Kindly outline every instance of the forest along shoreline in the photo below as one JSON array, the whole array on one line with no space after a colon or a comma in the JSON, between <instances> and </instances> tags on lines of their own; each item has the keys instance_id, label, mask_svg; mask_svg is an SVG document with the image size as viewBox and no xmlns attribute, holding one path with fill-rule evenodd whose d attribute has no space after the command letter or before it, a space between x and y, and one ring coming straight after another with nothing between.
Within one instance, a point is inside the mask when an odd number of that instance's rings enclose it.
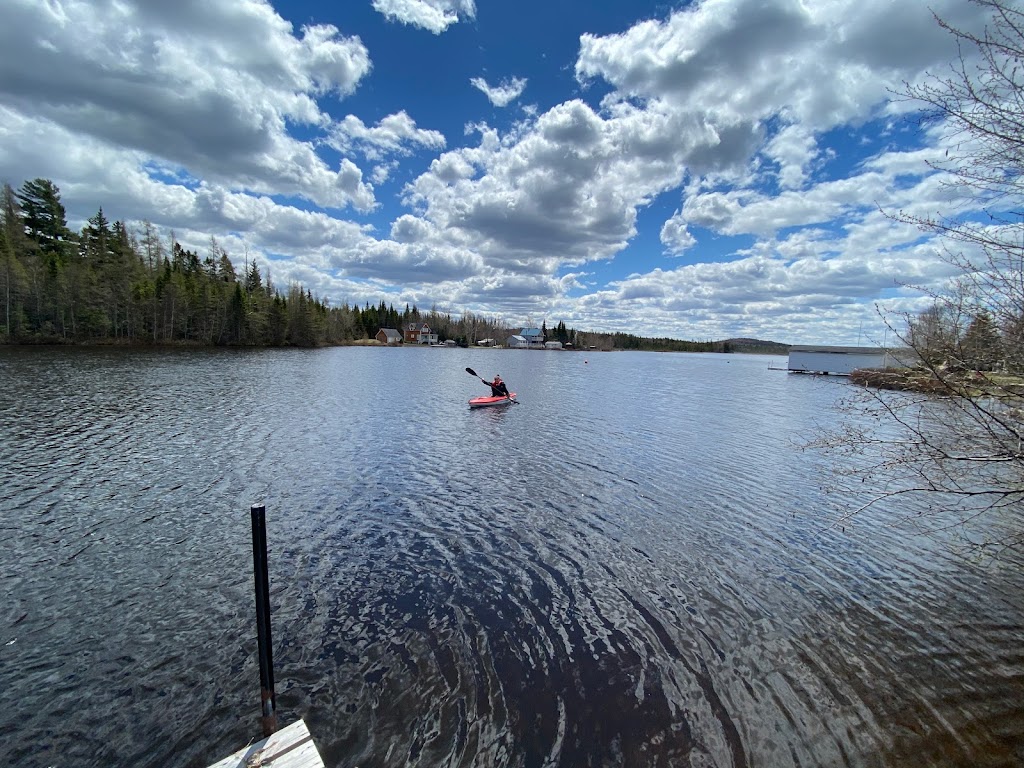
<instances>
[{"instance_id":1,"label":"forest along shoreline","mask_svg":"<svg viewBox=\"0 0 1024 768\"><path fill-rule=\"evenodd\" d=\"M244 255L239 265L212 235L204 256L177 241L173 234L165 238L147 220L131 228L122 220L111 221L101 207L79 232L70 231L59 189L50 179L38 178L24 183L17 191L5 183L2 190L3 214L0 230L0 344L47 344L294 347L377 345L375 337L381 329L403 329L412 324L427 324L442 343L449 340L467 348L482 339L503 340L520 330L500 320L464 311L456 317L433 308L428 313L408 304L400 311L385 303L335 306L295 282L282 289L272 281L270 265ZM549 329L545 321L541 329L545 339L584 349L787 354L789 345L753 339L732 339L702 342L575 330L560 322Z\"/></svg>"}]
</instances>

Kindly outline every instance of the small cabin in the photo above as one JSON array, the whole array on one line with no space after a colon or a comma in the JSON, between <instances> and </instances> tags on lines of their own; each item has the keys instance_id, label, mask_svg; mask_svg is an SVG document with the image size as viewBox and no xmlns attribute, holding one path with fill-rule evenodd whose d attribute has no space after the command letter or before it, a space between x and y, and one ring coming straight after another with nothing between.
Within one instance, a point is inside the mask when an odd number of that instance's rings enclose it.
<instances>
[{"instance_id":1,"label":"small cabin","mask_svg":"<svg viewBox=\"0 0 1024 768\"><path fill-rule=\"evenodd\" d=\"M790 347L787 368L789 372L840 375L848 375L858 369L879 369L905 366L898 350L878 347L862 347L794 345Z\"/></svg>"},{"instance_id":2,"label":"small cabin","mask_svg":"<svg viewBox=\"0 0 1024 768\"><path fill-rule=\"evenodd\" d=\"M375 337L377 341L392 346L397 345L402 343L403 337L401 333L395 329L383 328L378 331Z\"/></svg>"},{"instance_id":3,"label":"small cabin","mask_svg":"<svg viewBox=\"0 0 1024 768\"><path fill-rule=\"evenodd\" d=\"M544 348L548 350L560 350L564 347L560 341L548 341L544 343Z\"/></svg>"}]
</instances>

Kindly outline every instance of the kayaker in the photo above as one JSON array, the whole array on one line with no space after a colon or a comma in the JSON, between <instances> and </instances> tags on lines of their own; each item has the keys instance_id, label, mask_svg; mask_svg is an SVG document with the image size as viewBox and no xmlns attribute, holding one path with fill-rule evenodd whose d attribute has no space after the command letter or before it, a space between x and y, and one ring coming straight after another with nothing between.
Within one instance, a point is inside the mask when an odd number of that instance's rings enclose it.
<instances>
[{"instance_id":1,"label":"kayaker","mask_svg":"<svg viewBox=\"0 0 1024 768\"><path fill-rule=\"evenodd\" d=\"M490 384L492 396L497 397L509 397L509 391L499 375L496 374L493 381Z\"/></svg>"}]
</instances>

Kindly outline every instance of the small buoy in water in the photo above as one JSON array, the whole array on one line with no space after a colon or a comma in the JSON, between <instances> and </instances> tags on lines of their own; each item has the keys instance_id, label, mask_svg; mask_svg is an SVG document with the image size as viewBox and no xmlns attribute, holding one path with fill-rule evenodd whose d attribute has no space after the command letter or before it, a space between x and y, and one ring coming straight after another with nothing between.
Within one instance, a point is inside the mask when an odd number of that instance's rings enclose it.
<instances>
[{"instance_id":1,"label":"small buoy in water","mask_svg":"<svg viewBox=\"0 0 1024 768\"><path fill-rule=\"evenodd\" d=\"M586 364L589 362L586 360L583 362Z\"/></svg>"}]
</instances>

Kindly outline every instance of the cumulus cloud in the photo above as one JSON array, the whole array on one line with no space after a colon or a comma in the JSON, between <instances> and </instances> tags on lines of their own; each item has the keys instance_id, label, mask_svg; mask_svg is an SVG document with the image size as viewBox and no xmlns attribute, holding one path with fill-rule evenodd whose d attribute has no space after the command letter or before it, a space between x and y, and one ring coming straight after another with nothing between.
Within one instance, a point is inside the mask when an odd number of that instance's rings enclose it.
<instances>
[{"instance_id":1,"label":"cumulus cloud","mask_svg":"<svg viewBox=\"0 0 1024 768\"><path fill-rule=\"evenodd\" d=\"M398 284L413 283L429 284L452 280L464 280L470 278L482 269L482 263L478 255L471 251L448 246L440 247L427 243L400 243L386 240L366 243L355 249L337 249L332 252L331 263L344 276L366 278Z\"/></svg>"},{"instance_id":2,"label":"cumulus cloud","mask_svg":"<svg viewBox=\"0 0 1024 768\"><path fill-rule=\"evenodd\" d=\"M448 151L406 188L405 200L441 229L450 229L479 250L489 264L515 271L553 273L558 267L612 257L626 246L635 233L637 208L681 182L688 159L719 140L716 134L693 125L689 115L619 105L612 116L602 116L581 100L573 100L556 106L524 127L519 134L502 138L492 129L482 130L479 146Z\"/></svg>"},{"instance_id":3,"label":"cumulus cloud","mask_svg":"<svg viewBox=\"0 0 1024 768\"><path fill-rule=\"evenodd\" d=\"M727 235L751 234L770 239L780 230L832 222L843 224L856 217L876 212L879 207L894 211L902 210L923 215L949 204L951 191L923 161L935 156L935 151L906 153L889 152L872 159L861 172L843 178L821 182L799 191L792 190L773 195L751 189L737 189L694 193L687 197L680 214L685 221ZM904 183L896 183L899 176Z\"/></svg>"},{"instance_id":4,"label":"cumulus cloud","mask_svg":"<svg viewBox=\"0 0 1024 768\"><path fill-rule=\"evenodd\" d=\"M451 25L456 23L461 19L475 19L476 11L474 0L373 0L373 8L392 20L428 30L436 35L442 33Z\"/></svg>"},{"instance_id":5,"label":"cumulus cloud","mask_svg":"<svg viewBox=\"0 0 1024 768\"><path fill-rule=\"evenodd\" d=\"M808 257L787 262L759 254L726 262L687 265L671 271L656 270L624 279L588 297L587 303L596 302L647 318L652 328L665 327L688 331L688 338L719 338L732 335L766 335L767 328L775 338L820 343L830 341L830 333L848 328L852 320L868 320L871 327L881 328L874 301L863 301L895 289L894 275L916 283L928 283L948 276L926 252L902 251L867 260L848 254L831 258Z\"/></svg>"},{"instance_id":6,"label":"cumulus cloud","mask_svg":"<svg viewBox=\"0 0 1024 768\"><path fill-rule=\"evenodd\" d=\"M660 234L660 239L666 248L666 252L675 255L680 255L688 249L692 248L697 243L696 239L688 230L686 221L678 213L663 224Z\"/></svg>"},{"instance_id":7,"label":"cumulus cloud","mask_svg":"<svg viewBox=\"0 0 1024 768\"><path fill-rule=\"evenodd\" d=\"M791 1L705 0L658 21L643 22L618 36L583 36L575 71L582 82L600 77L613 88L596 109L581 100L563 102L504 135L484 127L479 145L446 152L406 188L404 198L420 220L461 246L475 249L488 267L506 274L537 274L552 279L575 264L616 257L636 234L637 209L691 177L679 212L663 224L660 236L667 253L700 259L691 227L701 227L721 235L752 236L755 250L778 248L771 260L796 247L793 230L819 226L812 241L816 258L836 250L835 239L859 234L878 206L913 202L895 192L896 157L880 158L850 176L813 184L811 175L822 156L819 135L834 126L874 120L887 105L886 86L914 76L951 50L923 9L911 20L924 36L897 57L893 49L862 36L864 14L882 26L891 4L871 1L858 5L858 14L823 13ZM740 253L736 279L780 296L799 271L778 271L778 283L764 282ZM673 294L652 286L669 273L658 273L641 286L631 281L627 298ZM906 246L907 233L888 220L890 244ZM928 174L921 156L901 161L920 174ZM935 200L925 180L910 185L926 200ZM730 298L708 288L707 305ZM407 220L398 228L404 238L414 231ZM833 278L841 274L834 265L823 273ZM575 302L566 298L561 307L569 311Z\"/></svg>"},{"instance_id":8,"label":"cumulus cloud","mask_svg":"<svg viewBox=\"0 0 1024 768\"><path fill-rule=\"evenodd\" d=\"M807 4L794 0L704 0L672 13L667 19L646 21L621 34L605 36L583 35L576 71L579 80L602 77L624 95L646 99L664 99L687 109L705 111L724 123L776 114L787 108L793 120L818 130L863 117L887 100L889 86L898 86L903 76L915 77L927 66L948 61L951 41L937 25L922 23L927 10L906 3L898 9L888 0ZM947 0L936 4L934 11L954 20L966 20L963 5Z\"/></svg>"},{"instance_id":9,"label":"cumulus cloud","mask_svg":"<svg viewBox=\"0 0 1024 768\"><path fill-rule=\"evenodd\" d=\"M265 193L299 195L321 205L370 209L374 204L373 190L349 164L332 170L316 153L312 144L294 138L286 128L288 122L316 127L328 121L317 105L318 94L349 95L371 68L366 46L329 25L306 26L298 33L267 4L258 0L215 0L199 4L66 2L59 4L14 0L5 10L5 22L0 31L0 95L9 108L34 121L53 123L78 136L86 135L112 146L128 147L181 167L194 176Z\"/></svg>"},{"instance_id":10,"label":"cumulus cloud","mask_svg":"<svg viewBox=\"0 0 1024 768\"><path fill-rule=\"evenodd\" d=\"M895 61L886 46L877 46L878 70L864 77L874 49L869 40L847 41L846 14L817 14L795 1L705 0L660 21L646 21L617 36L583 36L575 71L581 81L599 77L614 87L598 112L580 100L561 103L509 135L486 131L478 147L448 151L406 189L405 200L436 226L459 231L462 243L472 243L490 264L513 270L550 270L616 255L635 234L637 208L680 184L685 173L732 178L732 191L699 193L685 199L680 218L667 222L661 235L668 251L678 253L694 244L684 221L727 234L749 233L768 238L778 229L815 223L843 213L851 198L868 207L884 199L884 177L862 174L854 181L816 188L811 196L798 195L818 154L816 132L842 122L870 119L888 98L887 85L933 61L942 49L933 44L942 32L927 33L918 53ZM734 185L741 178L757 183L747 165L761 147L785 193L778 197ZM881 24L890 4L870 1L858 9ZM765 143L765 121L776 116L788 121ZM850 88L847 79L870 80L870 88Z\"/></svg>"},{"instance_id":11,"label":"cumulus cloud","mask_svg":"<svg viewBox=\"0 0 1024 768\"><path fill-rule=\"evenodd\" d=\"M515 77L509 80L503 80L496 86L489 85L485 79L480 77L475 77L470 81L473 86L485 94L490 102L496 107L504 107L519 97L525 89L527 82L525 78Z\"/></svg>"},{"instance_id":12,"label":"cumulus cloud","mask_svg":"<svg viewBox=\"0 0 1024 768\"><path fill-rule=\"evenodd\" d=\"M419 129L414 121L404 110L383 118L373 127L368 126L356 116L350 114L333 127L327 143L343 152L349 152L358 147L368 159L378 160L390 155L408 156L415 149L426 149L437 150L445 148L445 137L439 131Z\"/></svg>"},{"instance_id":13,"label":"cumulus cloud","mask_svg":"<svg viewBox=\"0 0 1024 768\"><path fill-rule=\"evenodd\" d=\"M605 36L583 35L575 72L582 83L601 78L614 89L605 101L633 100L696 117L690 124L715 133L719 141L698 144L705 151L712 148L716 162L711 165L692 159L695 172L739 171L762 142L756 128L772 118L783 118L787 125L766 149L770 158L781 164L780 183L787 189L801 184L806 163L814 157L814 135L842 124L864 122L888 106L890 90L918 77L926 68L943 64L954 54L948 36L931 20L928 10L908 3L897 8L887 0L807 4L794 0L704 0L670 14L666 19L641 22L623 33ZM968 21L961 4L943 0L933 10L955 21ZM867 30L886 30L874 38ZM891 35L891 24L901 32Z\"/></svg>"},{"instance_id":14,"label":"cumulus cloud","mask_svg":"<svg viewBox=\"0 0 1024 768\"><path fill-rule=\"evenodd\" d=\"M412 243L423 242L436 233L436 229L428 222L410 215L402 215L391 225L391 238L400 243Z\"/></svg>"},{"instance_id":15,"label":"cumulus cloud","mask_svg":"<svg viewBox=\"0 0 1024 768\"><path fill-rule=\"evenodd\" d=\"M878 207L930 214L948 207L951 191L925 163L940 156L941 135L924 133L913 151L874 150L838 168L826 162L835 136L896 114L887 90L955 57L948 37L920 4L873 0L702 0L612 35L582 34L574 71L581 89L550 108L522 110L527 119L498 128L467 117L465 138L418 125L401 104L387 104L366 123L350 97L372 73L369 51L360 39L325 23L295 29L262 0L216 0L201 4L10 0L0 32L0 167L13 178L52 177L90 213L100 205L132 220L149 219L203 245L203 232L224 233L225 242L270 257L277 281L298 280L335 301L374 298L521 316L542 311L582 327L703 338L750 334L811 341L803 332L812 320L823 335L873 311L872 297L903 297L901 283L935 285L949 277L930 240L879 213ZM659 239L677 268L641 272L605 287L579 265L624 259L636 237L639 210L668 198L678 201ZM456 22L476 18L473 0L374 0L373 7L387 18L439 34ZM521 97L527 81L516 77L494 85L475 77L470 82L500 108ZM980 23L961 0L934 0L934 11L963 29ZM377 216L379 189L403 170L400 209ZM463 71L453 89L466 91Z\"/></svg>"},{"instance_id":16,"label":"cumulus cloud","mask_svg":"<svg viewBox=\"0 0 1024 768\"><path fill-rule=\"evenodd\" d=\"M778 180L781 189L799 189L804 183L808 166L817 156L816 138L804 127L799 125L792 125L782 128L767 144L764 151L766 156L779 165Z\"/></svg>"},{"instance_id":17,"label":"cumulus cloud","mask_svg":"<svg viewBox=\"0 0 1024 768\"><path fill-rule=\"evenodd\" d=\"M709 193L696 198L668 223L681 228L684 221L734 234L743 230L742 221L784 221L800 227L776 240L774 225L748 224L748 228L765 230L749 247L724 261L689 264L670 270L658 269L630 276L593 295L590 300L630 307L633 314L649 318L652 324L690 330L689 338L714 337L724 332L736 334L738 328L772 328L776 338L824 343L865 322L882 333L878 312L897 301L903 309L913 309L919 300L909 285L940 289L955 273L955 269L936 256L937 245L913 227L892 220L854 194L859 183L885 192L887 203L897 206L921 199L934 204L944 188L924 164L917 165L916 183L902 189L892 185L893 176L882 177L879 168L906 169L901 153L884 153L865 165L871 167L858 178L818 184L806 192L812 203L805 207L796 194L745 200L735 193ZM826 204L833 207L825 215L815 212ZM829 226L806 226L818 221Z\"/></svg>"}]
</instances>

